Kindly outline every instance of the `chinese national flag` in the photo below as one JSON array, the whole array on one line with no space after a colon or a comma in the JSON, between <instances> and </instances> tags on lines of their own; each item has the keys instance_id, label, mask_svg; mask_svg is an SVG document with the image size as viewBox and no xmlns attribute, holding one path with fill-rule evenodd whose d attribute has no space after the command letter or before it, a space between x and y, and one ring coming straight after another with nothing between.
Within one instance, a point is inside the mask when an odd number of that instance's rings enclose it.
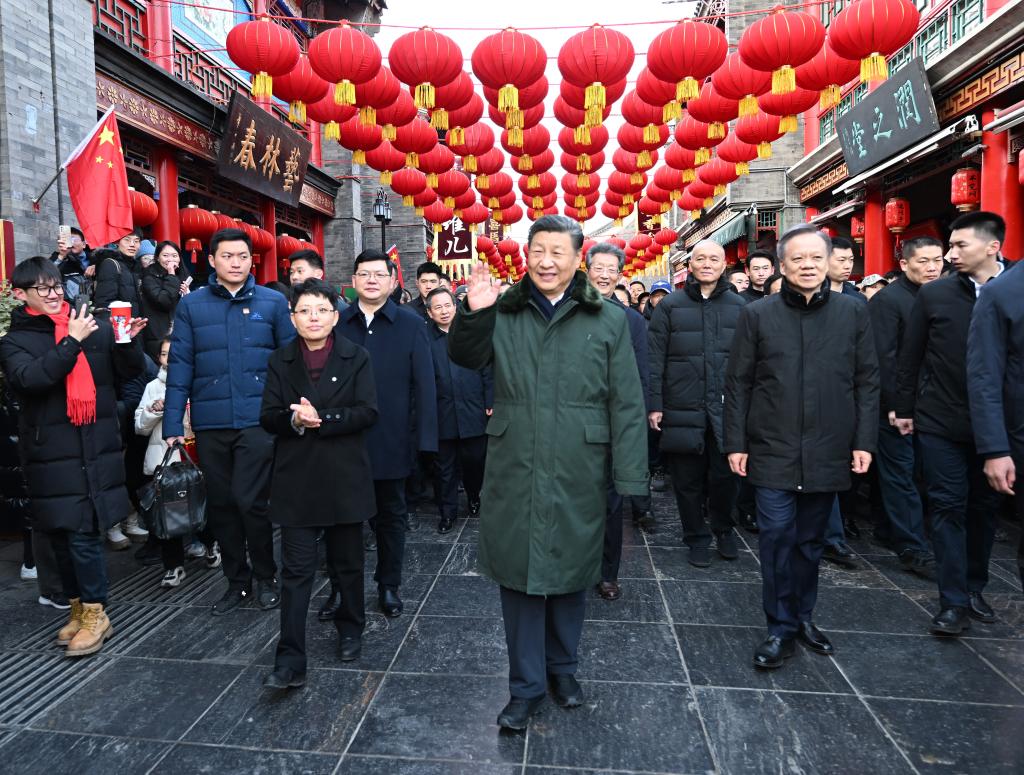
<instances>
[{"instance_id":1,"label":"chinese national flag","mask_svg":"<svg viewBox=\"0 0 1024 775\"><path fill-rule=\"evenodd\" d=\"M398 250L397 245L392 245L387 254L391 260L395 262L397 271L397 276L400 288L401 286L404 290L404 280L401 267L399 250Z\"/></svg>"},{"instance_id":2,"label":"chinese national flag","mask_svg":"<svg viewBox=\"0 0 1024 775\"><path fill-rule=\"evenodd\" d=\"M122 148L115 114L112 107L65 162L70 197L86 242L95 247L116 241L133 229L133 220Z\"/></svg>"}]
</instances>

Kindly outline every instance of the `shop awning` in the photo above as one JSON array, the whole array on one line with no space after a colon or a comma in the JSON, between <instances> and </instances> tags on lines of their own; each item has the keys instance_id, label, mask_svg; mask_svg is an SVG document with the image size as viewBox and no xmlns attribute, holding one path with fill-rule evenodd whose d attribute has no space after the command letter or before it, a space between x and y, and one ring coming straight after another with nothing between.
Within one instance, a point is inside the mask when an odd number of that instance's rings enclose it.
<instances>
[{"instance_id":1,"label":"shop awning","mask_svg":"<svg viewBox=\"0 0 1024 775\"><path fill-rule=\"evenodd\" d=\"M746 235L746 226L745 213L740 212L710 235L706 239L713 241L724 246Z\"/></svg>"},{"instance_id":2,"label":"shop awning","mask_svg":"<svg viewBox=\"0 0 1024 775\"><path fill-rule=\"evenodd\" d=\"M914 160L955 141L962 135L966 133L979 131L978 119L973 115L969 115L957 121L896 156L846 181L834 190L834 194L840 194L862 186L870 180L883 174L901 163Z\"/></svg>"},{"instance_id":3,"label":"shop awning","mask_svg":"<svg viewBox=\"0 0 1024 775\"><path fill-rule=\"evenodd\" d=\"M809 223L817 225L833 219L841 217L851 213L862 206L864 201L862 197L858 197L853 200L845 202L838 206L820 213L809 220Z\"/></svg>"},{"instance_id":4,"label":"shop awning","mask_svg":"<svg viewBox=\"0 0 1024 775\"><path fill-rule=\"evenodd\" d=\"M996 118L992 121L983 127L984 131L993 132L1000 132L1014 127L1024 123L1024 101L1004 109L997 109L995 112Z\"/></svg>"}]
</instances>

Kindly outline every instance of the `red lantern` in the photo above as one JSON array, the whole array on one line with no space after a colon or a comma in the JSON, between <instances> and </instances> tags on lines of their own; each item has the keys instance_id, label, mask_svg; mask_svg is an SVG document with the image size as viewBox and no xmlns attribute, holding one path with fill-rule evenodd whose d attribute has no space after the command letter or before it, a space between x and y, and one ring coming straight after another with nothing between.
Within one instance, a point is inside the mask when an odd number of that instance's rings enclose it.
<instances>
[{"instance_id":1,"label":"red lantern","mask_svg":"<svg viewBox=\"0 0 1024 775\"><path fill-rule=\"evenodd\" d=\"M517 138L512 136L513 130L504 130L501 134L501 145L509 153L524 156L532 156L542 153L550 144L550 134L544 125L539 125L521 131L521 136ZM519 139L518 145L513 141Z\"/></svg>"},{"instance_id":2,"label":"red lantern","mask_svg":"<svg viewBox=\"0 0 1024 775\"><path fill-rule=\"evenodd\" d=\"M698 166L696 162L696 152L682 146L677 143L673 143L666 148L665 157L665 161L666 165L682 172L682 179L684 183L692 182L695 178L695 174L694 170Z\"/></svg>"},{"instance_id":3,"label":"red lantern","mask_svg":"<svg viewBox=\"0 0 1024 775\"><path fill-rule=\"evenodd\" d=\"M309 118L323 125L324 129L324 137L328 140L338 140L340 136L340 125L356 115L356 109L351 106L338 105L335 101L333 95L328 91L321 99L306 105L306 113Z\"/></svg>"},{"instance_id":4,"label":"red lantern","mask_svg":"<svg viewBox=\"0 0 1024 775\"><path fill-rule=\"evenodd\" d=\"M291 255L303 249L301 241L296 238L286 234L281 234L276 239L277 256L279 260L285 259L289 259Z\"/></svg>"},{"instance_id":5,"label":"red lantern","mask_svg":"<svg viewBox=\"0 0 1024 775\"><path fill-rule=\"evenodd\" d=\"M586 110L586 89L564 80L559 84L559 95L569 106L581 110ZM609 110L611 106L621 98L627 89L628 82L625 77L614 82L605 84L606 93L605 98L605 110Z\"/></svg>"},{"instance_id":6,"label":"red lantern","mask_svg":"<svg viewBox=\"0 0 1024 775\"><path fill-rule=\"evenodd\" d=\"M375 124L365 125L359 116L355 116L341 124L339 132L339 143L344 147L353 152L352 159L353 163L361 165L366 163L366 152L379 146L383 141L381 128Z\"/></svg>"},{"instance_id":7,"label":"red lantern","mask_svg":"<svg viewBox=\"0 0 1024 775\"><path fill-rule=\"evenodd\" d=\"M865 235L866 231L863 219L856 216L852 216L850 226L852 239L859 244L863 243L865 239Z\"/></svg>"},{"instance_id":8,"label":"red lantern","mask_svg":"<svg viewBox=\"0 0 1024 775\"><path fill-rule=\"evenodd\" d=\"M383 108L377 109L376 114L377 123L382 127L384 139L390 141L395 139L398 126L406 125L417 118L417 109L411 97L404 91L400 91L398 97L395 102Z\"/></svg>"},{"instance_id":9,"label":"red lantern","mask_svg":"<svg viewBox=\"0 0 1024 775\"><path fill-rule=\"evenodd\" d=\"M590 207L578 208L568 205L563 208L564 215L582 224L591 219L596 215L596 207Z\"/></svg>"},{"instance_id":10,"label":"red lantern","mask_svg":"<svg viewBox=\"0 0 1024 775\"><path fill-rule=\"evenodd\" d=\"M738 138L745 143L756 145L759 159L768 159L772 157L771 143L779 139L783 134L780 130L781 117L761 112L754 115L741 118L736 122L735 131Z\"/></svg>"},{"instance_id":11,"label":"red lantern","mask_svg":"<svg viewBox=\"0 0 1024 775\"><path fill-rule=\"evenodd\" d=\"M976 168L966 167L957 170L951 180L951 202L960 212L966 212L978 209L980 205L980 173Z\"/></svg>"},{"instance_id":12,"label":"red lantern","mask_svg":"<svg viewBox=\"0 0 1024 775\"><path fill-rule=\"evenodd\" d=\"M477 158L477 176L474 183L478 191L482 192L487 191L489 177L502 169L505 163L505 157L501 150L493 147L490 151Z\"/></svg>"},{"instance_id":13,"label":"red lantern","mask_svg":"<svg viewBox=\"0 0 1024 775\"><path fill-rule=\"evenodd\" d=\"M218 231L225 229L232 229L237 228L237 223L232 217L218 211L211 211L217 222Z\"/></svg>"},{"instance_id":14,"label":"red lantern","mask_svg":"<svg viewBox=\"0 0 1024 775\"><path fill-rule=\"evenodd\" d=\"M709 23L685 20L658 35L648 48L648 67L656 78L676 84L676 100L682 102L698 97L700 82L713 73L725 61L728 45L725 34L717 27Z\"/></svg>"},{"instance_id":15,"label":"red lantern","mask_svg":"<svg viewBox=\"0 0 1024 775\"><path fill-rule=\"evenodd\" d=\"M566 172L580 174L589 173L597 170L604 166L606 157L604 152L600 152L593 154L583 154L575 155L564 151L560 156L560 162L562 167Z\"/></svg>"},{"instance_id":16,"label":"red lantern","mask_svg":"<svg viewBox=\"0 0 1024 775\"><path fill-rule=\"evenodd\" d=\"M772 13L756 21L742 33L738 48L741 57L746 64L754 69L773 72L771 94L780 95L792 92L796 88L795 68L811 59L822 47L825 37L825 28L815 16L805 12L785 10L778 6Z\"/></svg>"},{"instance_id":17,"label":"red lantern","mask_svg":"<svg viewBox=\"0 0 1024 775\"><path fill-rule=\"evenodd\" d=\"M692 220L698 220L701 216L701 211L705 204L704 200L687 191L683 195L677 202L677 207L682 210L688 212Z\"/></svg>"},{"instance_id":18,"label":"red lantern","mask_svg":"<svg viewBox=\"0 0 1024 775\"><path fill-rule=\"evenodd\" d=\"M273 22L267 16L261 16L258 20L246 22L235 26L228 32L225 45L229 56L237 66L254 75L250 92L254 98L269 98L273 92L273 77L285 75L294 68L299 59L300 49L294 36L284 27Z\"/></svg>"},{"instance_id":19,"label":"red lantern","mask_svg":"<svg viewBox=\"0 0 1024 775\"><path fill-rule=\"evenodd\" d=\"M401 84L388 68L382 66L378 73L366 82L355 85L355 103L359 108L360 121L365 125L373 125L377 123L377 110L384 108L396 101L402 90Z\"/></svg>"},{"instance_id":20,"label":"red lantern","mask_svg":"<svg viewBox=\"0 0 1024 775\"><path fill-rule=\"evenodd\" d=\"M477 236L475 246L478 254L478 258L482 260L490 253L495 250L494 242L489 238L485 236Z\"/></svg>"},{"instance_id":21,"label":"red lantern","mask_svg":"<svg viewBox=\"0 0 1024 775\"><path fill-rule=\"evenodd\" d=\"M468 224L471 233L475 233L477 225L485 222L490 216L490 211L483 205L477 202L467 207L461 209L461 217L464 223Z\"/></svg>"},{"instance_id":22,"label":"red lantern","mask_svg":"<svg viewBox=\"0 0 1024 775\"><path fill-rule=\"evenodd\" d=\"M454 213L452 209L445 206L441 201L437 200L423 208L423 212L422 217L432 224L434 233L441 232L444 223L451 221L454 217Z\"/></svg>"},{"instance_id":23,"label":"red lantern","mask_svg":"<svg viewBox=\"0 0 1024 775\"><path fill-rule=\"evenodd\" d=\"M683 171L667 165L658 168L653 177L653 183L661 189L668 191L671 199L677 199L690 181L683 180Z\"/></svg>"},{"instance_id":24,"label":"red lantern","mask_svg":"<svg viewBox=\"0 0 1024 775\"><path fill-rule=\"evenodd\" d=\"M474 181L474 185L481 194L486 194L486 205L493 208L498 206L496 201L492 206L491 200L496 200L512 192L513 184L512 178L507 174L503 172L498 172L488 176L487 181L487 185L483 187L479 177Z\"/></svg>"},{"instance_id":25,"label":"red lantern","mask_svg":"<svg viewBox=\"0 0 1024 775\"><path fill-rule=\"evenodd\" d=\"M425 208L437 201L437 195L432 189L427 188L412 197L412 205L417 216L422 217Z\"/></svg>"},{"instance_id":26,"label":"red lantern","mask_svg":"<svg viewBox=\"0 0 1024 775\"><path fill-rule=\"evenodd\" d=\"M716 193L716 186L698 179L689 185L684 196L690 195L702 201L703 208L710 208L713 204L713 200Z\"/></svg>"},{"instance_id":27,"label":"red lantern","mask_svg":"<svg viewBox=\"0 0 1024 775\"><path fill-rule=\"evenodd\" d=\"M662 114L660 120L653 123L666 123L672 120L678 120L682 115L680 103L675 99L676 87L674 83L657 78L648 68L644 68L638 77L636 85L636 93L640 99L649 104L662 106Z\"/></svg>"},{"instance_id":28,"label":"red lantern","mask_svg":"<svg viewBox=\"0 0 1024 775\"><path fill-rule=\"evenodd\" d=\"M543 77L547 62L546 52L538 40L512 28L485 37L474 49L471 60L473 72L484 86L498 90L497 107L503 112L520 109L519 90L527 87Z\"/></svg>"},{"instance_id":29,"label":"red lantern","mask_svg":"<svg viewBox=\"0 0 1024 775\"><path fill-rule=\"evenodd\" d=\"M510 163L513 168L521 174L538 174L550 170L554 165L554 154L550 149L546 149L541 153L532 157L514 155L510 157Z\"/></svg>"},{"instance_id":30,"label":"red lantern","mask_svg":"<svg viewBox=\"0 0 1024 775\"><path fill-rule=\"evenodd\" d=\"M273 83L274 96L289 103L289 120L297 124L303 124L307 121L306 106L322 99L326 96L330 85L315 73L306 55L301 53L296 65L289 72L274 78Z\"/></svg>"},{"instance_id":31,"label":"red lantern","mask_svg":"<svg viewBox=\"0 0 1024 775\"><path fill-rule=\"evenodd\" d=\"M674 245L677 242L679 234L674 230L669 228L663 228L654 234L654 241L659 245L667 247Z\"/></svg>"},{"instance_id":32,"label":"red lantern","mask_svg":"<svg viewBox=\"0 0 1024 775\"><path fill-rule=\"evenodd\" d=\"M654 243L650 235L641 232L632 237L629 242L629 247L633 248L636 252L636 257L642 257L646 254L647 250Z\"/></svg>"},{"instance_id":33,"label":"red lantern","mask_svg":"<svg viewBox=\"0 0 1024 775\"><path fill-rule=\"evenodd\" d=\"M660 138L659 128L663 123L663 105L655 105L645 102L638 96L636 91L631 91L625 96L621 107L623 116L628 123L643 128L644 141L652 143L657 142Z\"/></svg>"},{"instance_id":34,"label":"red lantern","mask_svg":"<svg viewBox=\"0 0 1024 775\"><path fill-rule=\"evenodd\" d=\"M721 139L725 137L727 131L725 125L737 117L739 112L739 100L725 98L715 91L711 82L706 82L701 89L699 97L687 103L687 112L692 118L710 125L709 130L709 137Z\"/></svg>"},{"instance_id":35,"label":"red lantern","mask_svg":"<svg viewBox=\"0 0 1024 775\"><path fill-rule=\"evenodd\" d=\"M586 126L586 111L570 105L560 96L555 99L553 110L555 119L563 125L574 129L577 136L583 138L588 137L591 128ZM607 106L602 113L602 119L606 119L611 114L611 106Z\"/></svg>"},{"instance_id":36,"label":"red lantern","mask_svg":"<svg viewBox=\"0 0 1024 775\"><path fill-rule=\"evenodd\" d=\"M454 167L455 156L445 145L436 144L429 152L419 155L419 169L426 174L427 185L432 188L436 187L439 175L450 170Z\"/></svg>"},{"instance_id":37,"label":"red lantern","mask_svg":"<svg viewBox=\"0 0 1024 775\"><path fill-rule=\"evenodd\" d=\"M453 209L456 217L462 217L462 212L478 203L476 192L467 186L467 190L460 194L453 197L454 204Z\"/></svg>"},{"instance_id":38,"label":"red lantern","mask_svg":"<svg viewBox=\"0 0 1024 775\"><path fill-rule=\"evenodd\" d=\"M724 161L735 165L735 171L738 176L749 174L749 162L759 157L757 146L743 141L733 132L716 148L717 156Z\"/></svg>"},{"instance_id":39,"label":"red lantern","mask_svg":"<svg viewBox=\"0 0 1024 775\"><path fill-rule=\"evenodd\" d=\"M697 171L697 180L714 187L714 195L718 196L726 193L726 186L738 178L735 168L735 164L716 157L712 159Z\"/></svg>"},{"instance_id":40,"label":"red lantern","mask_svg":"<svg viewBox=\"0 0 1024 775\"><path fill-rule=\"evenodd\" d=\"M488 115L492 122L499 127L503 127L509 130L510 134L515 136L517 142L521 142L521 130L538 125L544 117L545 111L545 105L541 104L521 110L517 113L510 112L506 114L492 105L488 105Z\"/></svg>"},{"instance_id":41,"label":"red lantern","mask_svg":"<svg viewBox=\"0 0 1024 775\"><path fill-rule=\"evenodd\" d=\"M541 199L554 192L557 186L557 181L554 175L548 171L540 174L520 177L518 182L518 186L525 198L535 199ZM532 203L532 207L535 209L544 207L543 203Z\"/></svg>"},{"instance_id":42,"label":"red lantern","mask_svg":"<svg viewBox=\"0 0 1024 775\"><path fill-rule=\"evenodd\" d=\"M862 82L884 80L889 75L885 57L893 54L909 42L918 30L920 14L914 2L907 0L856 0L832 19L829 28L830 43L837 54L847 59L860 60L860 74Z\"/></svg>"},{"instance_id":43,"label":"red lantern","mask_svg":"<svg viewBox=\"0 0 1024 775\"><path fill-rule=\"evenodd\" d=\"M805 89L796 88L783 94L767 93L758 98L758 104L765 113L781 117L779 128L783 133L795 132L798 128L798 115L814 107L819 102L819 93Z\"/></svg>"},{"instance_id":44,"label":"red lantern","mask_svg":"<svg viewBox=\"0 0 1024 775\"><path fill-rule=\"evenodd\" d=\"M886 202L884 210L885 224L888 229L895 234L901 234L910 224L910 204L905 198L893 197Z\"/></svg>"},{"instance_id":45,"label":"red lantern","mask_svg":"<svg viewBox=\"0 0 1024 775\"><path fill-rule=\"evenodd\" d=\"M634 62L635 54L632 44L627 36L615 30L596 25L589 28L570 37L559 51L558 66L563 78L576 86L585 89L584 108L587 112L585 124L592 127L602 124L602 113L608 103L606 85L626 78Z\"/></svg>"},{"instance_id":46,"label":"red lantern","mask_svg":"<svg viewBox=\"0 0 1024 775\"><path fill-rule=\"evenodd\" d=\"M497 222L505 226L509 226L521 221L524 215L522 208L515 204L510 205L492 213L492 219Z\"/></svg>"},{"instance_id":47,"label":"red lantern","mask_svg":"<svg viewBox=\"0 0 1024 775\"><path fill-rule=\"evenodd\" d=\"M203 243L197 239L193 238L187 240L184 245L184 249L190 253L191 263L193 264L197 264L198 254L202 251Z\"/></svg>"},{"instance_id":48,"label":"red lantern","mask_svg":"<svg viewBox=\"0 0 1024 775\"><path fill-rule=\"evenodd\" d=\"M356 105L355 85L364 83L375 77L381 69L382 55L376 44L368 35L350 26L346 20L318 35L309 43L308 56L315 73L328 82L335 84L334 95L335 102L340 105Z\"/></svg>"},{"instance_id":49,"label":"red lantern","mask_svg":"<svg viewBox=\"0 0 1024 775\"><path fill-rule=\"evenodd\" d=\"M600 207L601 214L605 217L614 220L616 226L622 225L622 219L627 215L630 208L618 206L606 201ZM624 208L628 212L622 212Z\"/></svg>"},{"instance_id":50,"label":"red lantern","mask_svg":"<svg viewBox=\"0 0 1024 775\"><path fill-rule=\"evenodd\" d=\"M419 109L433 109L436 103L436 89L455 80L462 71L463 57L461 50L454 40L426 26L418 30L404 34L393 42L389 51L389 64L394 74L402 81L415 89L414 102Z\"/></svg>"},{"instance_id":51,"label":"red lantern","mask_svg":"<svg viewBox=\"0 0 1024 775\"><path fill-rule=\"evenodd\" d=\"M710 158L710 148L720 144L725 137L712 137L710 124L699 121L687 115L675 126L675 141L686 148L695 151L695 164L700 165L706 163Z\"/></svg>"},{"instance_id":52,"label":"red lantern","mask_svg":"<svg viewBox=\"0 0 1024 775\"><path fill-rule=\"evenodd\" d=\"M462 71L455 80L445 85L436 87L435 100L435 108L430 111L430 123L433 128L447 131L449 127L449 112L457 110L470 102L475 95L473 82L465 71Z\"/></svg>"},{"instance_id":53,"label":"red lantern","mask_svg":"<svg viewBox=\"0 0 1024 775\"><path fill-rule=\"evenodd\" d=\"M826 110L838 105L841 95L841 87L858 76L859 68L857 61L844 58L836 54L827 41L819 53L807 62L796 68L796 83L801 88L820 92L820 110Z\"/></svg>"},{"instance_id":54,"label":"red lantern","mask_svg":"<svg viewBox=\"0 0 1024 775\"><path fill-rule=\"evenodd\" d=\"M657 148L661 147L667 140L669 136L668 126L663 124L658 127L658 140L654 142L648 142L645 138L644 130L627 123L620 126L616 137L621 149L638 155L638 169L648 169L652 167L657 158Z\"/></svg>"},{"instance_id":55,"label":"red lantern","mask_svg":"<svg viewBox=\"0 0 1024 775\"><path fill-rule=\"evenodd\" d=\"M519 109L501 110L498 106L501 101L499 90L484 86L484 97L490 105L500 112L506 119L499 125L507 129L517 128L524 128L529 125L521 122L524 112L542 105L548 93L549 81L542 76L527 87L520 89L518 95Z\"/></svg>"},{"instance_id":56,"label":"red lantern","mask_svg":"<svg viewBox=\"0 0 1024 775\"><path fill-rule=\"evenodd\" d=\"M646 181L646 177L644 171L651 168L656 161L656 153L655 157L645 161L642 170L640 157L638 154L632 153L619 148L613 153L612 162L615 169L621 172L629 174L633 183L637 185L643 185L642 181Z\"/></svg>"},{"instance_id":57,"label":"red lantern","mask_svg":"<svg viewBox=\"0 0 1024 775\"><path fill-rule=\"evenodd\" d=\"M495 140L494 132L490 127L482 123L477 123L464 128L462 134L461 142L456 142L451 138L455 130L448 130L448 147L456 154L463 157L463 168L468 172L477 172L477 157L481 156L493 148Z\"/></svg>"},{"instance_id":58,"label":"red lantern","mask_svg":"<svg viewBox=\"0 0 1024 775\"><path fill-rule=\"evenodd\" d=\"M134 227L139 228L145 228L155 222L159 214L158 207L155 201L149 196L137 191L133 188L129 188L129 197L132 213L132 219Z\"/></svg>"},{"instance_id":59,"label":"red lantern","mask_svg":"<svg viewBox=\"0 0 1024 775\"><path fill-rule=\"evenodd\" d=\"M403 198L403 205L407 207L413 206L413 197L425 190L427 186L425 174L416 169L404 168L396 171L392 174L391 186L392 190Z\"/></svg>"},{"instance_id":60,"label":"red lantern","mask_svg":"<svg viewBox=\"0 0 1024 775\"><path fill-rule=\"evenodd\" d=\"M448 111L449 133L447 137L449 144L460 144L464 142L463 132L466 127L478 124L483 116L484 102L475 92L466 104L457 109Z\"/></svg>"},{"instance_id":61,"label":"red lantern","mask_svg":"<svg viewBox=\"0 0 1024 775\"><path fill-rule=\"evenodd\" d=\"M197 239L203 244L208 244L210 239L219 228L216 216L206 210L193 205L189 205L179 211L179 225L182 239Z\"/></svg>"},{"instance_id":62,"label":"red lantern","mask_svg":"<svg viewBox=\"0 0 1024 775\"><path fill-rule=\"evenodd\" d=\"M438 174L436 183L433 187L439 198L443 199L444 205L450 209L456 206L455 198L470 190L470 179L462 172L450 169L448 171Z\"/></svg>"},{"instance_id":63,"label":"red lantern","mask_svg":"<svg viewBox=\"0 0 1024 775\"><path fill-rule=\"evenodd\" d=\"M367 165L380 173L380 182L384 185L390 185L393 180L393 174L403 168L405 164L405 155L396 149L387 141L383 141L375 148L365 153L365 160Z\"/></svg>"},{"instance_id":64,"label":"red lantern","mask_svg":"<svg viewBox=\"0 0 1024 775\"><path fill-rule=\"evenodd\" d=\"M713 73L711 81L716 91L725 98L739 100L738 113L740 117L756 114L758 110L756 97L771 90L772 80L772 73L754 69L744 63L738 52L729 55L722 66Z\"/></svg>"},{"instance_id":65,"label":"red lantern","mask_svg":"<svg viewBox=\"0 0 1024 775\"><path fill-rule=\"evenodd\" d=\"M575 130L567 127L560 130L558 137L559 146L567 153L577 156L584 155L594 155L600 153L608 143L609 135L607 128L602 126L589 128L589 139L583 140Z\"/></svg>"},{"instance_id":66,"label":"red lantern","mask_svg":"<svg viewBox=\"0 0 1024 775\"><path fill-rule=\"evenodd\" d=\"M439 143L436 131L426 122L417 118L407 124L396 128L396 135L392 143L398 150L406 154L406 164L410 167L417 168L419 164L419 155L427 153Z\"/></svg>"},{"instance_id":67,"label":"red lantern","mask_svg":"<svg viewBox=\"0 0 1024 775\"><path fill-rule=\"evenodd\" d=\"M626 205L633 204L636 200L637 196L643 189L647 181L647 176L643 173L636 173L639 177L639 183L635 180L632 174L617 170L610 174L606 185L609 191L622 195L623 197L622 203Z\"/></svg>"}]
</instances>

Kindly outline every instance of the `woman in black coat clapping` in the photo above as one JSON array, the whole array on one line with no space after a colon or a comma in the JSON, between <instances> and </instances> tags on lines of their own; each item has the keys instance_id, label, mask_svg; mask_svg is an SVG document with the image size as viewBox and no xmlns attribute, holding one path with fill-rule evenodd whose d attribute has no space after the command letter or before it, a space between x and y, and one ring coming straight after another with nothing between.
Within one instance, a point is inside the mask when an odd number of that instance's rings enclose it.
<instances>
[{"instance_id":1,"label":"woman in black coat clapping","mask_svg":"<svg viewBox=\"0 0 1024 775\"><path fill-rule=\"evenodd\" d=\"M282 579L281 630L273 673L266 678L264 686L278 689L303 686L306 672L305 636L307 612L317 565L317 535L323 529L328 561L342 598L334 620L340 636L340 660L349 662L360 657L364 617L362 523L376 513L372 471L364 432L377 421L376 389L367 351L333 332L338 320L336 292L320 280L310 279L294 288L291 302L292 318L299 338L274 352L269 359L260 420L263 428L276 436L270 507L271 519L282 527Z\"/></svg>"},{"instance_id":2,"label":"woman in black coat clapping","mask_svg":"<svg viewBox=\"0 0 1024 775\"><path fill-rule=\"evenodd\" d=\"M140 303L143 315L149 321L144 333L144 341L146 350L154 362L158 362L160 344L169 334L177 305L181 298L189 292L190 280L188 273L182 265L180 249L174 242L164 241L157 245L154 255L154 263L142 270Z\"/></svg>"}]
</instances>

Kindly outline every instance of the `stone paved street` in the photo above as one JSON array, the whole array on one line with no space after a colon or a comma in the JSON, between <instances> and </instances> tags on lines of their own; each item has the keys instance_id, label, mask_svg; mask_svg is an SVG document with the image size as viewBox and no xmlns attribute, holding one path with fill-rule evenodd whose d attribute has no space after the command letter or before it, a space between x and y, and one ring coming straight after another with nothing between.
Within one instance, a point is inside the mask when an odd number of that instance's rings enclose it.
<instances>
[{"instance_id":1,"label":"stone paved street","mask_svg":"<svg viewBox=\"0 0 1024 775\"><path fill-rule=\"evenodd\" d=\"M306 688L286 695L264 691L259 684L272 661L278 614L244 610L214 619L207 608L225 588L219 573L191 565L186 583L176 591L159 590L160 569L134 566L129 552L111 555L113 638L98 658L66 660L52 639L64 616L35 604L34 586L17 580L20 545L7 543L0 553L4 583L0 596L0 771L14 773L348 773L363 775L557 775L601 773L888 773L925 772L1021 773L1024 765L1024 607L1010 543L996 543L988 598L1000 617L996 625L973 624L969 637L945 642L925 634L936 596L930 584L902 571L891 556L867 541L851 542L866 564L858 573L823 568L817 623L832 636L838 651L834 660L802 650L781 671L762 675L749 666L750 653L763 633L758 565L749 533L740 559L699 570L688 565L672 503L663 494L654 498L661 525L647 537L627 526L620 602L590 598L579 672L589 702L573 712L548 704L525 736L499 734L493 719L507 698L505 648L496 587L474 572L476 520L461 520L452 535L436 535L433 518L422 517L407 546L406 615L393 621L370 612L361 661L345 668L335 659L335 630L309 617L310 672Z\"/></svg>"}]
</instances>

